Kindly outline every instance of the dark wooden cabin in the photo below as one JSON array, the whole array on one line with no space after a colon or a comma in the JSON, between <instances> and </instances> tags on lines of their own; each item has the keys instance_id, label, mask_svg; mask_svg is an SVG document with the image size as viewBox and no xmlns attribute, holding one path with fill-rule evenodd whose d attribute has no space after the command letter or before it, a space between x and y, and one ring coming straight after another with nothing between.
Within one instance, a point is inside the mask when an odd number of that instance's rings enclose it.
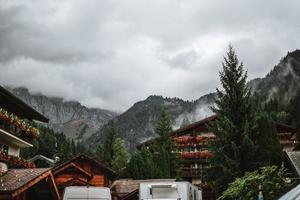
<instances>
[{"instance_id":1,"label":"dark wooden cabin","mask_svg":"<svg viewBox=\"0 0 300 200\"><path fill-rule=\"evenodd\" d=\"M55 181L61 195L65 187L72 186L88 186L105 187L109 187L114 179L117 175L113 170L107 167L98 160L83 154L81 154L68 161L52 169Z\"/></svg>"}]
</instances>

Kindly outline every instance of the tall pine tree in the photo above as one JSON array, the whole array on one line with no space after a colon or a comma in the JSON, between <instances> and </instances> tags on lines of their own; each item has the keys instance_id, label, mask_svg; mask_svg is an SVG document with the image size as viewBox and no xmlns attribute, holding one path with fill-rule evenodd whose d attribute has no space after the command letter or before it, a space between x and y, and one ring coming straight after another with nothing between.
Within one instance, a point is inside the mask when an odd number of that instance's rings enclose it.
<instances>
[{"instance_id":1,"label":"tall pine tree","mask_svg":"<svg viewBox=\"0 0 300 200\"><path fill-rule=\"evenodd\" d=\"M157 164L157 161L155 160L153 152L150 151L147 147L143 147L142 149L134 153L126 167L126 175L134 179L153 179L160 178L162 177L162 173Z\"/></svg>"},{"instance_id":2,"label":"tall pine tree","mask_svg":"<svg viewBox=\"0 0 300 200\"><path fill-rule=\"evenodd\" d=\"M111 160L112 169L114 169L119 175L122 174L125 167L129 158L129 155L125 146L125 144L124 140L120 138L116 138L113 144L113 148L114 156L112 162Z\"/></svg>"},{"instance_id":3,"label":"tall pine tree","mask_svg":"<svg viewBox=\"0 0 300 200\"><path fill-rule=\"evenodd\" d=\"M108 124L108 128L107 130L102 137L102 139L100 143L97 148L96 153L100 158L102 160L110 167L112 167L112 162L114 158L114 151L113 146L115 141L118 137L117 130L113 121L112 121Z\"/></svg>"},{"instance_id":4,"label":"tall pine tree","mask_svg":"<svg viewBox=\"0 0 300 200\"><path fill-rule=\"evenodd\" d=\"M155 160L161 172L161 177L159 178L169 178L176 177L177 175L177 168L178 160L177 156L175 152L176 151L174 143L171 136L172 130L171 120L170 119L165 109L163 107L162 109L160 118L156 126L155 131L160 137L152 147L154 154ZM163 160L163 162L160 161Z\"/></svg>"},{"instance_id":5,"label":"tall pine tree","mask_svg":"<svg viewBox=\"0 0 300 200\"><path fill-rule=\"evenodd\" d=\"M256 128L255 117L252 109L251 92L247 85L247 72L244 71L242 62L240 63L232 46L229 46L229 49L222 65L223 67L222 72L220 72L220 76L222 88L221 90L217 89L218 98L216 101L216 106L211 109L220 117L216 121L210 124L210 130L215 133L217 138L212 145L215 154L212 160L212 163L214 167L212 173L211 172L214 187L218 192L222 192L227 186L231 182L237 177L243 174L243 172L249 170L251 164L248 158L253 157L256 149L253 139L253 132Z\"/></svg>"},{"instance_id":6,"label":"tall pine tree","mask_svg":"<svg viewBox=\"0 0 300 200\"><path fill-rule=\"evenodd\" d=\"M243 64L239 62L236 53L230 45L227 55L222 63L223 69L220 75L222 90L217 89L218 98L216 101L216 106L211 109L218 115L218 119L210 124L209 129L216 134L217 139L212 142L212 147L215 155L212 159L212 166L211 179L215 189L220 193L226 189L229 183L233 181L236 177L242 176L245 172L254 170L262 166L276 164L280 164L282 160L282 150L277 137L276 128L274 122L268 114L263 110L260 99L256 96L252 96L250 88L247 85L247 74L243 68Z\"/></svg>"}]
</instances>

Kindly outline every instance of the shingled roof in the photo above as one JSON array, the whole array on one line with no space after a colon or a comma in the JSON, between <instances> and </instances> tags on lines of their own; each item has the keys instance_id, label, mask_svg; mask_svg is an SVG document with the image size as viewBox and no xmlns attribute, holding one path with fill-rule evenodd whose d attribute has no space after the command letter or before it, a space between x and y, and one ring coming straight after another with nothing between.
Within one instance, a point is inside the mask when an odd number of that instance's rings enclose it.
<instances>
[{"instance_id":1,"label":"shingled roof","mask_svg":"<svg viewBox=\"0 0 300 200\"><path fill-rule=\"evenodd\" d=\"M0 107L4 108L6 110L11 113L13 113L21 118L25 118L29 120L36 120L42 122L48 123L49 119L28 105L20 99L10 92L1 86L0 87Z\"/></svg>"},{"instance_id":2,"label":"shingled roof","mask_svg":"<svg viewBox=\"0 0 300 200\"><path fill-rule=\"evenodd\" d=\"M115 171L108 167L99 160L97 158L93 158L84 154L78 154L78 155L64 163L55 167L52 170L54 175L55 173L56 175L57 171L62 171L59 169L63 168L64 170L66 166L69 166L69 164L77 160L85 159L89 160L94 163L96 164L107 172L112 176L117 176L117 173Z\"/></svg>"},{"instance_id":3,"label":"shingled roof","mask_svg":"<svg viewBox=\"0 0 300 200\"><path fill-rule=\"evenodd\" d=\"M30 188L33 187L40 182L46 179L46 178L50 178L54 192L55 192L55 197L56 199L60 199L60 197L58 193L58 191L54 182L53 176L50 170L50 168L34 168L32 169L11 169L9 170L5 173L0 176L0 199L4 198L4 199L8 198L10 199L15 198L19 195L26 191Z\"/></svg>"},{"instance_id":4,"label":"shingled roof","mask_svg":"<svg viewBox=\"0 0 300 200\"><path fill-rule=\"evenodd\" d=\"M7 192L11 192L16 190L20 188L25 185L31 181L48 172L50 172L50 169L48 168L35 168L33 169L12 169L8 170L8 172L1 176L0 177L0 193Z\"/></svg>"}]
</instances>

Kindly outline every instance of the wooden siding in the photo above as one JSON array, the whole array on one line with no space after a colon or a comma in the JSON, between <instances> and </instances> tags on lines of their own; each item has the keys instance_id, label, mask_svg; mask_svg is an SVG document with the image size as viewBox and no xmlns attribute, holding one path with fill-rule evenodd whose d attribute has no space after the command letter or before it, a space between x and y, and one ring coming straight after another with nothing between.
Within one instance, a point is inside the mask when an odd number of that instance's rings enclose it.
<instances>
[{"instance_id":1,"label":"wooden siding","mask_svg":"<svg viewBox=\"0 0 300 200\"><path fill-rule=\"evenodd\" d=\"M93 177L89 182L93 185L101 187L105 186L105 180L104 175L94 175Z\"/></svg>"},{"instance_id":2,"label":"wooden siding","mask_svg":"<svg viewBox=\"0 0 300 200\"><path fill-rule=\"evenodd\" d=\"M53 169L53 171L55 182L59 189L61 195L65 187L70 186L81 186L85 185L88 186L90 185L98 187L109 187L113 179L112 178L116 174L108 168L103 167L103 165L97 161L91 158L84 155L79 155L71 160Z\"/></svg>"}]
</instances>

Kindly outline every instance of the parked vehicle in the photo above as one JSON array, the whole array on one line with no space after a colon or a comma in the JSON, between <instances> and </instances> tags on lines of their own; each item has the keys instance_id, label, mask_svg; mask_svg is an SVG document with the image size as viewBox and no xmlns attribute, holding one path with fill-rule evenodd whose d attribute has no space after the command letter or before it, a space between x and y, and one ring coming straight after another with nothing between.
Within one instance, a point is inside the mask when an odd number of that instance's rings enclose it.
<instances>
[{"instance_id":1,"label":"parked vehicle","mask_svg":"<svg viewBox=\"0 0 300 200\"><path fill-rule=\"evenodd\" d=\"M139 189L139 200L144 200L153 199L157 200L160 199L167 200L165 199L172 200L202 200L202 191L200 190L195 186L188 182L144 182L146 183L141 183Z\"/></svg>"},{"instance_id":2,"label":"parked vehicle","mask_svg":"<svg viewBox=\"0 0 300 200\"><path fill-rule=\"evenodd\" d=\"M99 187L81 186L71 186L65 188L63 196L63 200L106 200L111 200L111 196L110 189L105 187Z\"/></svg>"},{"instance_id":3,"label":"parked vehicle","mask_svg":"<svg viewBox=\"0 0 300 200\"><path fill-rule=\"evenodd\" d=\"M292 189L280 198L278 199L281 200L300 200L300 184L298 185Z\"/></svg>"}]
</instances>

